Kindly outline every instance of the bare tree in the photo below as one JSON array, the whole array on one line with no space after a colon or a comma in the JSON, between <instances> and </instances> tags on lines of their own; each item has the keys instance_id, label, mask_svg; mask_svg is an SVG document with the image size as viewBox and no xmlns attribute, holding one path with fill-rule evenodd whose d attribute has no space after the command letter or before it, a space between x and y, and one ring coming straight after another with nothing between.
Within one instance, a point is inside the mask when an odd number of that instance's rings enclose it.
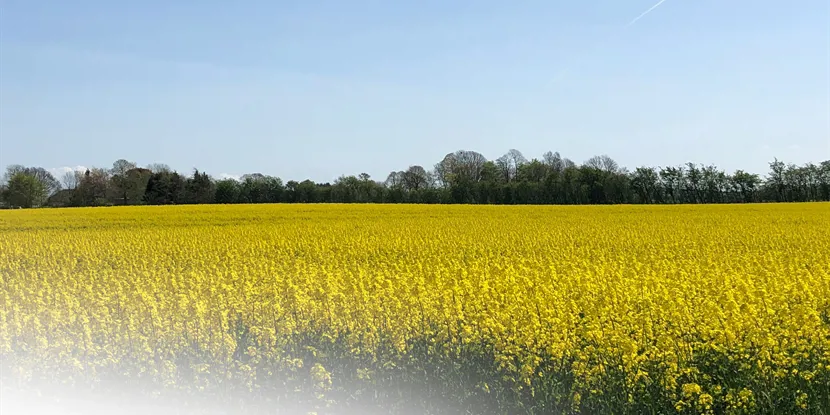
<instances>
[{"instance_id":1,"label":"bare tree","mask_svg":"<svg viewBox=\"0 0 830 415\"><path fill-rule=\"evenodd\" d=\"M404 178L405 172L401 171L393 171L388 175L386 180L383 184L388 188L394 188L404 186Z\"/></svg>"},{"instance_id":2,"label":"bare tree","mask_svg":"<svg viewBox=\"0 0 830 415\"><path fill-rule=\"evenodd\" d=\"M450 184L452 175L458 162L454 153L448 153L441 161L434 166L434 172L435 178L439 185L444 187Z\"/></svg>"},{"instance_id":3,"label":"bare tree","mask_svg":"<svg viewBox=\"0 0 830 415\"><path fill-rule=\"evenodd\" d=\"M416 165L411 166L403 173L402 178L404 186L407 190L420 190L429 187L431 181L428 173L422 166Z\"/></svg>"},{"instance_id":4,"label":"bare tree","mask_svg":"<svg viewBox=\"0 0 830 415\"><path fill-rule=\"evenodd\" d=\"M456 174L465 176L465 178L471 181L476 182L480 181L482 171L484 164L487 160L483 155L474 151L461 150L456 152L456 159L458 162L457 167L459 171Z\"/></svg>"},{"instance_id":5,"label":"bare tree","mask_svg":"<svg viewBox=\"0 0 830 415\"><path fill-rule=\"evenodd\" d=\"M126 172L137 167L136 163L128 161L124 159L119 159L114 162L111 171L110 169L110 173L113 177L120 175L122 176L126 175Z\"/></svg>"},{"instance_id":6,"label":"bare tree","mask_svg":"<svg viewBox=\"0 0 830 415\"><path fill-rule=\"evenodd\" d=\"M3 177L3 182L4 184L8 183L11 178L17 174L22 172L26 172L27 168L25 166L16 164L7 166L6 171Z\"/></svg>"},{"instance_id":7,"label":"bare tree","mask_svg":"<svg viewBox=\"0 0 830 415\"><path fill-rule=\"evenodd\" d=\"M606 155L602 155L598 156L595 156L586 161L584 165L609 173L618 173L620 170L618 163L608 156Z\"/></svg>"},{"instance_id":8,"label":"bare tree","mask_svg":"<svg viewBox=\"0 0 830 415\"><path fill-rule=\"evenodd\" d=\"M128 161L124 159L119 159L114 162L112 167L109 172L111 179L112 185L110 189L113 193L112 198L114 200L118 199L125 205L131 203L130 196L134 192L137 185L135 182L139 176L127 174L137 168L136 163Z\"/></svg>"},{"instance_id":9,"label":"bare tree","mask_svg":"<svg viewBox=\"0 0 830 415\"><path fill-rule=\"evenodd\" d=\"M8 183L11 178L21 173L35 178L42 186L47 198L61 189L61 183L47 170L41 167L28 167L20 165L11 165L7 167L6 172L3 178L3 183Z\"/></svg>"},{"instance_id":10,"label":"bare tree","mask_svg":"<svg viewBox=\"0 0 830 415\"><path fill-rule=\"evenodd\" d=\"M515 180L518 174L519 168L523 165L527 163L527 160L519 150L514 149L510 149L507 153L496 160L496 164L500 169L504 179L507 182Z\"/></svg>"},{"instance_id":11,"label":"bare tree","mask_svg":"<svg viewBox=\"0 0 830 415\"><path fill-rule=\"evenodd\" d=\"M483 155L474 151L460 150L453 153L447 154L442 161L435 165L435 178L441 186L448 186L454 180L476 182L480 181L484 165L488 161Z\"/></svg>"},{"instance_id":12,"label":"bare tree","mask_svg":"<svg viewBox=\"0 0 830 415\"><path fill-rule=\"evenodd\" d=\"M172 168L166 164L162 163L152 163L145 167L153 173L172 173Z\"/></svg>"},{"instance_id":13,"label":"bare tree","mask_svg":"<svg viewBox=\"0 0 830 415\"><path fill-rule=\"evenodd\" d=\"M80 182L83 177L83 173L77 170L73 170L65 173L62 177L62 183L64 188L70 190L74 190L79 186Z\"/></svg>"},{"instance_id":14,"label":"bare tree","mask_svg":"<svg viewBox=\"0 0 830 415\"><path fill-rule=\"evenodd\" d=\"M79 204L89 206L101 205L106 203L109 190L109 173L107 169L99 168L92 168L85 171L80 182L78 184L76 191L76 199Z\"/></svg>"},{"instance_id":15,"label":"bare tree","mask_svg":"<svg viewBox=\"0 0 830 415\"><path fill-rule=\"evenodd\" d=\"M574 167L577 165L573 161L567 158L562 158L559 152L551 152L549 151L543 154L543 163L553 170L556 173L560 173L567 168Z\"/></svg>"},{"instance_id":16,"label":"bare tree","mask_svg":"<svg viewBox=\"0 0 830 415\"><path fill-rule=\"evenodd\" d=\"M557 172L561 172L564 168L562 161L562 158L558 152L553 152L549 151L543 154L543 163L553 170Z\"/></svg>"}]
</instances>

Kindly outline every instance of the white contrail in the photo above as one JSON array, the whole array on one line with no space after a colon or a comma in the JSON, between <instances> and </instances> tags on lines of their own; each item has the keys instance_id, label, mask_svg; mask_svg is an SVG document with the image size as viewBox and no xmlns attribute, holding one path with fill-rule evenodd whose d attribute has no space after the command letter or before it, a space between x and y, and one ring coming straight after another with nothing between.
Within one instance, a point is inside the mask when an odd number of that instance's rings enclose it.
<instances>
[{"instance_id":1,"label":"white contrail","mask_svg":"<svg viewBox=\"0 0 830 415\"><path fill-rule=\"evenodd\" d=\"M618 30L622 31L630 27L663 4L666 0L660 0L658 2L623 26ZM576 66L577 62L572 62L572 63L558 72L547 84L551 84L558 81L564 77L572 68L572 67ZM592 49L596 49L613 38L617 34L614 34L605 39L601 42L597 43Z\"/></svg>"},{"instance_id":2,"label":"white contrail","mask_svg":"<svg viewBox=\"0 0 830 415\"><path fill-rule=\"evenodd\" d=\"M661 0L655 4L650 8L629 22L625 27L626 28L631 26L651 12L657 8L665 2L667 0Z\"/></svg>"}]
</instances>

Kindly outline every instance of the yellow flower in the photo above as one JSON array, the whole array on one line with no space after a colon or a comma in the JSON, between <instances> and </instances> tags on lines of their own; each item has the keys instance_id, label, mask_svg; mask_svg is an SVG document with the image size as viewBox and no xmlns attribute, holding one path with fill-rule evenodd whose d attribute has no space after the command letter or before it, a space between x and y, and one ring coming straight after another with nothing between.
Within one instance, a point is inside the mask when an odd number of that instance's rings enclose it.
<instances>
[{"instance_id":1,"label":"yellow flower","mask_svg":"<svg viewBox=\"0 0 830 415\"><path fill-rule=\"evenodd\" d=\"M160 389L198 389L204 393L235 383L255 391L279 378L288 390L311 387L324 403L330 387L384 382L387 373L416 377L410 369L441 362L460 372L482 375L470 385L449 384L492 391L491 396L547 396L546 386L557 391L552 399L579 407L585 402L630 405L655 387L681 410L704 411L711 407L752 411L758 404L751 390L714 385L750 385L774 377L777 385L811 384L825 377L830 359L830 327L826 324L830 279L826 265L830 248L830 210L825 203L703 206L509 206L265 205L132 207L88 209L0 211L0 354L21 381L42 376L72 376L76 381L101 382L107 372L139 377ZM707 368L724 363L736 367L743 378L720 380ZM802 407L810 402L804 391L778 390ZM567 392L551 387L554 379L572 379Z\"/></svg>"},{"instance_id":2,"label":"yellow flower","mask_svg":"<svg viewBox=\"0 0 830 415\"><path fill-rule=\"evenodd\" d=\"M694 383L687 383L682 386L683 394L686 398L691 397L700 394L702 389L701 388L698 384Z\"/></svg>"}]
</instances>

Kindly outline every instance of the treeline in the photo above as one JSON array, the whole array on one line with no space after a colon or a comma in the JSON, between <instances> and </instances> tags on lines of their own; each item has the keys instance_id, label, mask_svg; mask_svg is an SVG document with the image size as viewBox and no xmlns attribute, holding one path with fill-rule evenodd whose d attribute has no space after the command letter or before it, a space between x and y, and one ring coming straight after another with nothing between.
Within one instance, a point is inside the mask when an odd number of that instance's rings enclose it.
<instances>
[{"instance_id":1,"label":"treeline","mask_svg":"<svg viewBox=\"0 0 830 415\"><path fill-rule=\"evenodd\" d=\"M461 150L447 155L431 169L416 165L389 174L384 181L373 180L366 172L355 176L341 176L332 183L319 183L309 180L284 182L279 178L256 173L243 175L240 179L216 179L198 170L186 175L177 172L165 165L155 164L143 168L126 160L117 160L110 169L96 168L68 173L59 179L43 168L14 165L7 168L0 191L0 206L8 207L139 205L234 203L428 203L511 204L586 204L719 203L830 201L830 160L799 166L776 160L769 164L769 171L764 177L740 170L728 173L714 166L689 163L682 166L623 168L607 155L596 156L579 165L557 153L547 152L539 159L528 160L516 149L495 160L488 160L478 152Z\"/></svg>"}]
</instances>

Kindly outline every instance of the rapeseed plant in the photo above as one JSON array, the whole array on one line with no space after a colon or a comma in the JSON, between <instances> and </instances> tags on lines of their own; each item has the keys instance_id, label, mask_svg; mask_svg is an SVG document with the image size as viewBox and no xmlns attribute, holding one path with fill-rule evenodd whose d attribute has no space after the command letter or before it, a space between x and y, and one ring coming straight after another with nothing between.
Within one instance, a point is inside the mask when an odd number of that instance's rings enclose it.
<instances>
[{"instance_id":1,"label":"rapeseed plant","mask_svg":"<svg viewBox=\"0 0 830 415\"><path fill-rule=\"evenodd\" d=\"M789 413L830 411L830 209L826 203L773 205L565 207L286 205L141 207L0 211L0 349L4 377L20 382L51 382L74 385L128 384L159 393L297 403L320 413L363 403L395 412L405 403L430 411L456 409L484 413Z\"/></svg>"}]
</instances>

